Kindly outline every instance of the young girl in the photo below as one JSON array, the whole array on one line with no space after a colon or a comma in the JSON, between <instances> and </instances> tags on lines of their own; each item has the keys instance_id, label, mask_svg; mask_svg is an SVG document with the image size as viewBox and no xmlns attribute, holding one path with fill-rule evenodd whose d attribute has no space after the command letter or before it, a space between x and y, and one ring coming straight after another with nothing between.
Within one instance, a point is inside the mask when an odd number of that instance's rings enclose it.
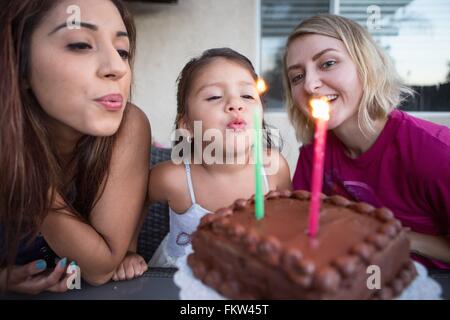
<instances>
[{"instance_id":1,"label":"young girl","mask_svg":"<svg viewBox=\"0 0 450 320\"><path fill-rule=\"evenodd\" d=\"M319 15L303 21L291 34L288 39L284 59L285 94L290 118L296 130L297 136L303 143L293 181L294 189L310 189L313 151L312 140L314 126L309 105L310 98L327 97L331 107L326 149L323 192L329 195L339 194L354 200L367 202L376 207L384 206L390 208L401 222L410 229L411 248L417 259L429 267L450 268L450 132L448 128L415 118L397 109L403 94L409 94L410 90L402 85L387 56L381 51L367 32L355 22L336 15Z\"/></svg>"},{"instance_id":2,"label":"young girl","mask_svg":"<svg viewBox=\"0 0 450 320\"><path fill-rule=\"evenodd\" d=\"M183 129L190 133L188 152L192 147L193 152L190 158L184 154L186 162L179 164L169 161L156 166L150 171L149 188L150 201L168 202L170 209L170 231L149 263L149 266L158 266L167 267L174 266L177 259L185 253L186 246L190 244L190 235L196 228L202 216L209 212L213 212L220 208L231 205L236 199L251 197L254 193L254 166L251 162L252 145L249 133L254 126L253 115L255 110L262 111L262 105L256 86L257 76L250 61L242 55L228 48L206 50L199 58L192 59L183 69L178 80L178 107L175 125L177 129ZM266 161L268 165L279 164L269 176L267 168L264 175L265 185L265 192L276 189L290 189L290 176L287 163L280 153L274 150L268 150ZM215 143L224 138L223 149L213 154L214 159L207 159L206 151L210 143L201 138L212 130L218 133ZM225 162L225 156L232 156L234 163ZM200 124L202 132L195 132ZM238 143L241 137L246 143Z\"/></svg>"},{"instance_id":3,"label":"young girl","mask_svg":"<svg viewBox=\"0 0 450 320\"><path fill-rule=\"evenodd\" d=\"M140 218L147 191L150 138L149 123L143 112L131 104L127 104L132 79L131 68L135 45L135 28L130 15L120 0L77 0L57 1L14 0L1 3L0 9L0 36L2 40L0 60L0 289L34 294L44 290L61 291L67 290L65 269L69 261L76 261L85 280L93 284L101 284L111 279L126 256L143 262L128 278L140 275L148 268L142 258L128 252ZM71 17L68 8L78 6L81 17L77 27L67 23ZM53 271L52 266L57 256L62 258Z\"/></svg>"}]
</instances>

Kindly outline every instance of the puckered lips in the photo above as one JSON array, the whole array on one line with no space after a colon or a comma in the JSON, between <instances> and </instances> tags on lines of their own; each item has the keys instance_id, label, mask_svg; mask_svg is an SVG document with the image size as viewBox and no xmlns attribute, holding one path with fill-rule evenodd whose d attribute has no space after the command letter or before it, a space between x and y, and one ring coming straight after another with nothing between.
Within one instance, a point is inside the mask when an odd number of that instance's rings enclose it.
<instances>
[{"instance_id":1,"label":"puckered lips","mask_svg":"<svg viewBox=\"0 0 450 320\"><path fill-rule=\"evenodd\" d=\"M241 118L234 118L234 119L230 121L227 125L227 129L230 129L236 132L246 131L247 124L245 120Z\"/></svg>"},{"instance_id":2,"label":"puckered lips","mask_svg":"<svg viewBox=\"0 0 450 320\"><path fill-rule=\"evenodd\" d=\"M123 105L123 98L121 94L117 94L113 93L115 94L109 94L101 97L97 99L94 100L106 109L106 110L111 111L117 111L121 109Z\"/></svg>"}]
</instances>

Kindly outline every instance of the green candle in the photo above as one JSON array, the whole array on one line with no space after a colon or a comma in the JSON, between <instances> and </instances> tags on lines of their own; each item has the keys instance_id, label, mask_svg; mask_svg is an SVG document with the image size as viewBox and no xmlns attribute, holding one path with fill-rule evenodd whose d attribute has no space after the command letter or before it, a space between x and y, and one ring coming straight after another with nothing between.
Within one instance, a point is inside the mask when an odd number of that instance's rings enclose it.
<instances>
[{"instance_id":1,"label":"green candle","mask_svg":"<svg viewBox=\"0 0 450 320\"><path fill-rule=\"evenodd\" d=\"M262 140L261 123L260 110L256 109L253 114L254 132L254 148L255 170L255 215L257 220L263 219L264 215L264 197L262 185Z\"/></svg>"}]
</instances>

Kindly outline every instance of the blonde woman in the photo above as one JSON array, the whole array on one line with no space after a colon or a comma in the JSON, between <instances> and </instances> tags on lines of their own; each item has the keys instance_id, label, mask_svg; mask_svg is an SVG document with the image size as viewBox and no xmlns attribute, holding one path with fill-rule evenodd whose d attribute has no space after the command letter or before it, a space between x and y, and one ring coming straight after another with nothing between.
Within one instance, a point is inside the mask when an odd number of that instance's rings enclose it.
<instances>
[{"instance_id":1,"label":"blonde woman","mask_svg":"<svg viewBox=\"0 0 450 320\"><path fill-rule=\"evenodd\" d=\"M365 201L377 207L388 207L403 224L411 229L409 233L414 257L429 267L450 269L450 129L416 118L396 109L404 96L412 92L404 86L386 55L363 28L351 20L336 15L319 15L303 21L289 36L284 57L284 82L288 113L299 140L303 143L293 181L294 189L310 189L313 154L312 138L314 127L309 102L311 98L326 97L331 107L325 161L323 192L329 195L338 194L357 201Z\"/></svg>"}]
</instances>

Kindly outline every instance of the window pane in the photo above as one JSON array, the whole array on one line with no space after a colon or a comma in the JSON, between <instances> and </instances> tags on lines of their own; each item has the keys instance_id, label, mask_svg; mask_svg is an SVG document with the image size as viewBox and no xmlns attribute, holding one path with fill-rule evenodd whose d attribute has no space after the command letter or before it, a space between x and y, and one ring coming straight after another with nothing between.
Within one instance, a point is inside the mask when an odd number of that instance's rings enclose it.
<instances>
[{"instance_id":1,"label":"window pane","mask_svg":"<svg viewBox=\"0 0 450 320\"><path fill-rule=\"evenodd\" d=\"M341 15L353 19L369 30L377 42L391 57L402 79L417 92L416 97L405 102L401 109L415 111L450 111L450 0L339 0L339 10ZM330 1L272 0L261 0L262 20L262 36L261 71L269 86L269 91L266 95L266 103L269 109L280 109L284 106L283 101L281 69L281 55L287 36L302 19L316 14L329 12Z\"/></svg>"},{"instance_id":2,"label":"window pane","mask_svg":"<svg viewBox=\"0 0 450 320\"><path fill-rule=\"evenodd\" d=\"M281 61L285 43L288 35L301 20L319 13L325 13L329 12L329 0L309 0L304 1L298 0L261 0L262 37L261 50L261 72L269 87L269 89L265 96L266 100L266 105L269 109L276 110L280 110L284 107L283 98Z\"/></svg>"},{"instance_id":3,"label":"window pane","mask_svg":"<svg viewBox=\"0 0 450 320\"><path fill-rule=\"evenodd\" d=\"M401 108L405 110L416 111L450 111L450 0L400 0L388 1L340 0L340 14L358 22L369 30L379 45L388 53L395 64L397 71L406 84L412 87L417 93L414 99L409 99Z\"/></svg>"}]
</instances>

